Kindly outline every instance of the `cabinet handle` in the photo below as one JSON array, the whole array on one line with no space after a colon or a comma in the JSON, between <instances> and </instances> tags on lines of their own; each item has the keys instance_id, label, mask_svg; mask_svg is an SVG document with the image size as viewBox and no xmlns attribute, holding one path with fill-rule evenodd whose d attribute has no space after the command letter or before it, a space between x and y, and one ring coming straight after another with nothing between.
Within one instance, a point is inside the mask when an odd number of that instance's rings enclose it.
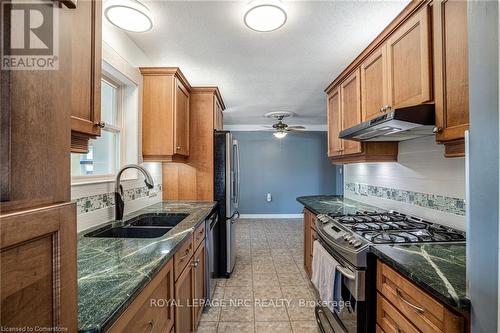
<instances>
[{"instance_id":1,"label":"cabinet handle","mask_svg":"<svg viewBox=\"0 0 500 333\"><path fill-rule=\"evenodd\" d=\"M440 127L434 127L433 129L433 133L436 134L440 133L444 130Z\"/></svg>"},{"instance_id":2,"label":"cabinet handle","mask_svg":"<svg viewBox=\"0 0 500 333\"><path fill-rule=\"evenodd\" d=\"M106 124L104 121L99 121L101 122L95 122L94 125L95 126L102 129L103 128L107 125Z\"/></svg>"},{"instance_id":3,"label":"cabinet handle","mask_svg":"<svg viewBox=\"0 0 500 333\"><path fill-rule=\"evenodd\" d=\"M200 261L201 260L197 259L193 261L192 266L196 268L197 266L198 268L198 266L200 262Z\"/></svg>"},{"instance_id":4,"label":"cabinet handle","mask_svg":"<svg viewBox=\"0 0 500 333\"><path fill-rule=\"evenodd\" d=\"M152 333L154 330L155 324L153 320L150 320L148 323L148 325L149 331L147 332Z\"/></svg>"},{"instance_id":5,"label":"cabinet handle","mask_svg":"<svg viewBox=\"0 0 500 333\"><path fill-rule=\"evenodd\" d=\"M385 107L386 106L382 106L379 111L380 113L384 113Z\"/></svg>"},{"instance_id":6,"label":"cabinet handle","mask_svg":"<svg viewBox=\"0 0 500 333\"><path fill-rule=\"evenodd\" d=\"M179 150L182 148L179 146L177 146L176 149Z\"/></svg>"},{"instance_id":7,"label":"cabinet handle","mask_svg":"<svg viewBox=\"0 0 500 333\"><path fill-rule=\"evenodd\" d=\"M398 289L396 289L397 295L399 299L412 308L419 314L423 314L425 311L424 309L413 304L405 299L404 298L402 292Z\"/></svg>"}]
</instances>

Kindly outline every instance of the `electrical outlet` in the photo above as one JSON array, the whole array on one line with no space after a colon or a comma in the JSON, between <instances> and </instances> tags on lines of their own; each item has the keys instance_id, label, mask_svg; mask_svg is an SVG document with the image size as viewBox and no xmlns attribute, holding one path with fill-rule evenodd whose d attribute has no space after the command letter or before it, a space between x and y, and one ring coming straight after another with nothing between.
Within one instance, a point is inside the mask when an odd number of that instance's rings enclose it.
<instances>
[{"instance_id":1,"label":"electrical outlet","mask_svg":"<svg viewBox=\"0 0 500 333\"><path fill-rule=\"evenodd\" d=\"M267 199L267 202L271 202L272 201L272 197L271 193L267 193L267 197L266 195Z\"/></svg>"}]
</instances>

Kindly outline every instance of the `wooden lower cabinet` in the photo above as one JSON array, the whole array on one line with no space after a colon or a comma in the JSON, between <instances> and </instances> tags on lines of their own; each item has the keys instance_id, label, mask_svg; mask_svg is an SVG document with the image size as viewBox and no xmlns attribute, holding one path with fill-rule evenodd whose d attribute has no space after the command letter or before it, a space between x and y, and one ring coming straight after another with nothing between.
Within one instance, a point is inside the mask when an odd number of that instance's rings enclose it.
<instances>
[{"instance_id":1,"label":"wooden lower cabinet","mask_svg":"<svg viewBox=\"0 0 500 333\"><path fill-rule=\"evenodd\" d=\"M195 327L194 322L192 303L194 298L194 268L192 264L189 264L180 275L175 284L175 298L176 302L175 313L175 331L178 333L183 333L194 332Z\"/></svg>"},{"instance_id":2,"label":"wooden lower cabinet","mask_svg":"<svg viewBox=\"0 0 500 333\"><path fill-rule=\"evenodd\" d=\"M77 328L76 218L75 203L66 203L24 212L7 214L0 217L0 227L2 236L0 241L1 283L0 295L1 299L0 314L2 328L39 328L72 332L76 332Z\"/></svg>"},{"instance_id":3,"label":"wooden lower cabinet","mask_svg":"<svg viewBox=\"0 0 500 333\"><path fill-rule=\"evenodd\" d=\"M135 299L132 303L108 331L112 333L129 332L153 332L170 333L174 323L173 307L169 301L174 299L173 294L173 264L171 259Z\"/></svg>"},{"instance_id":4,"label":"wooden lower cabinet","mask_svg":"<svg viewBox=\"0 0 500 333\"><path fill-rule=\"evenodd\" d=\"M111 327L108 331L112 333L129 332L137 332L184 333L195 332L202 313L206 293L205 278L206 261L205 256L204 225L197 228L195 234L191 234L168 262L152 280ZM197 249L193 252L193 244L198 244ZM203 233L203 240L198 238Z\"/></svg>"},{"instance_id":5,"label":"wooden lower cabinet","mask_svg":"<svg viewBox=\"0 0 500 333\"><path fill-rule=\"evenodd\" d=\"M204 306L203 301L205 298L205 269L206 265L205 258L205 247L203 243L198 247L193 257L194 266L193 272L194 276L193 281L194 296L193 309L194 325L196 330L202 313L203 307Z\"/></svg>"},{"instance_id":6,"label":"wooden lower cabinet","mask_svg":"<svg viewBox=\"0 0 500 333\"><path fill-rule=\"evenodd\" d=\"M317 237L315 229L315 221L316 215L307 209L304 209L304 268L310 279L312 275L312 266L313 244Z\"/></svg>"},{"instance_id":7,"label":"wooden lower cabinet","mask_svg":"<svg viewBox=\"0 0 500 333\"><path fill-rule=\"evenodd\" d=\"M205 270L206 266L205 255L205 237L202 242L199 239L200 231L203 230L204 237L204 227L199 226L196 230L192 238L188 238L187 242L183 245L179 251L188 248L187 243L190 247L194 244L199 244L194 252L187 258L188 264L182 268L181 273L175 272L177 278L175 282L175 299L176 303L175 312L175 332L180 333L195 332L202 313L206 293L205 278ZM186 249L181 255L185 256Z\"/></svg>"},{"instance_id":8,"label":"wooden lower cabinet","mask_svg":"<svg viewBox=\"0 0 500 333\"><path fill-rule=\"evenodd\" d=\"M466 321L464 317L450 310L444 305L421 289L412 282L381 261L377 261L377 324L385 333L394 332L416 333L420 332L441 333L462 333L466 331L465 326Z\"/></svg>"}]
</instances>

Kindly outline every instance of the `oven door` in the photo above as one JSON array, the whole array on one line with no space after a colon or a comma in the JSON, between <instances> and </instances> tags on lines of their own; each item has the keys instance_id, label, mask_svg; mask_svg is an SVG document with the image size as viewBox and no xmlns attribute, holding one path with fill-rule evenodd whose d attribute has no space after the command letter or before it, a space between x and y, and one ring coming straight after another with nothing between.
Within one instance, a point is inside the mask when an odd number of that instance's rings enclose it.
<instances>
[{"instance_id":1,"label":"oven door","mask_svg":"<svg viewBox=\"0 0 500 333\"><path fill-rule=\"evenodd\" d=\"M337 254L319 237L317 238L320 243L339 264L336 269L335 295L334 300L337 304L332 313L327 307L318 307L316 310L316 316L323 332L344 332L353 333L364 332L365 326L366 308L364 296L365 296L365 271L357 269Z\"/></svg>"}]
</instances>

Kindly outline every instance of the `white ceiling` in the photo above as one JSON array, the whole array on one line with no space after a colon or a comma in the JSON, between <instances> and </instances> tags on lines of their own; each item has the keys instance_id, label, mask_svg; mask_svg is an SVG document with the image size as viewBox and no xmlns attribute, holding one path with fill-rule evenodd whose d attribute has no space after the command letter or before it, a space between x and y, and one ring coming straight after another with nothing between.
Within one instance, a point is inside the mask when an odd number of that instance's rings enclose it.
<instances>
[{"instance_id":1,"label":"white ceiling","mask_svg":"<svg viewBox=\"0 0 500 333\"><path fill-rule=\"evenodd\" d=\"M295 113L297 118L289 119L288 124L326 124L326 97L323 90L383 29L404 7L409 1L285 1L288 8L288 21L280 30L268 33L260 33L249 30L241 21L246 2L236 1L143 1L151 8L155 21L153 31L141 34L128 34L153 62L145 65L164 66L179 66L193 86L216 85L220 87L226 106L225 123L243 125L273 123L262 115L268 112L286 110Z\"/></svg>"}]
</instances>

